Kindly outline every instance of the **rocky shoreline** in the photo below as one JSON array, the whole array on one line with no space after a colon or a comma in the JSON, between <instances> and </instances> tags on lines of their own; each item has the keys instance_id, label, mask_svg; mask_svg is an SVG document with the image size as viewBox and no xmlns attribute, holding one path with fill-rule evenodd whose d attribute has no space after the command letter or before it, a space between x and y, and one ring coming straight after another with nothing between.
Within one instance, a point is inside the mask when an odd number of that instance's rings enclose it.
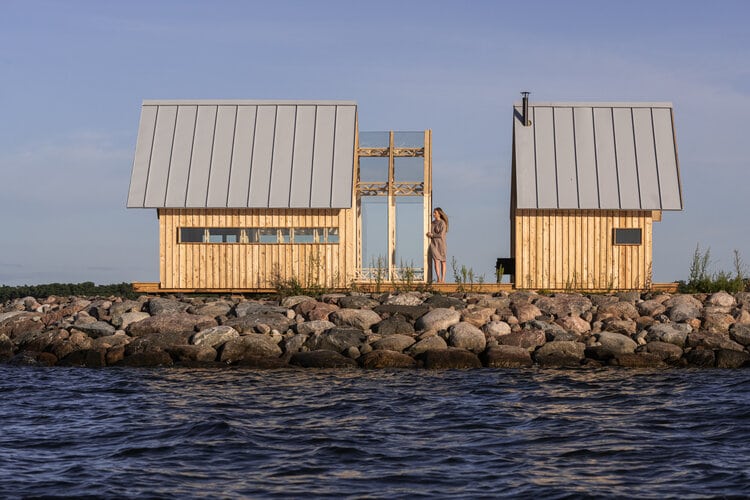
<instances>
[{"instance_id":1,"label":"rocky shoreline","mask_svg":"<svg viewBox=\"0 0 750 500\"><path fill-rule=\"evenodd\" d=\"M215 367L240 366L259 368L415 368L436 369L548 367L600 367L663 368L672 367L733 368L750 367L750 292L684 295L680 294L626 292L609 295L554 294L546 295L525 291L492 295L472 293L442 295L420 292L373 294L327 294L315 297L295 296L273 301L239 297L174 297L142 296L135 300L116 298L51 297L41 300L29 296L0 305L0 363L20 365L104 367L109 366L153 367L162 366Z\"/></svg>"}]
</instances>

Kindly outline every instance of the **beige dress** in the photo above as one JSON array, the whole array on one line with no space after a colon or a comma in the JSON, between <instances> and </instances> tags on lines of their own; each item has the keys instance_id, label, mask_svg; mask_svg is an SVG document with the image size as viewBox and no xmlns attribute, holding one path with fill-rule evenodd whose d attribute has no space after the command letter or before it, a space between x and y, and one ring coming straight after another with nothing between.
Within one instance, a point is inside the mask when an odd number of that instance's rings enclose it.
<instances>
[{"instance_id":1,"label":"beige dress","mask_svg":"<svg viewBox=\"0 0 750 500\"><path fill-rule=\"evenodd\" d=\"M430 252L434 260L445 262L446 260L446 240L445 221L438 219L434 219L431 224Z\"/></svg>"}]
</instances>

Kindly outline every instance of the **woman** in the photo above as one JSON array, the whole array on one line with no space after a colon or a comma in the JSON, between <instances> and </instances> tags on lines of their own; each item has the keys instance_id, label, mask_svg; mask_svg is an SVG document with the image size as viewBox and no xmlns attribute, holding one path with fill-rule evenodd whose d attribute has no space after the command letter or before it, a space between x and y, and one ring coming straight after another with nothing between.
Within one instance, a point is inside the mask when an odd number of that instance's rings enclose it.
<instances>
[{"instance_id":1,"label":"woman","mask_svg":"<svg viewBox=\"0 0 750 500\"><path fill-rule=\"evenodd\" d=\"M437 283L445 283L446 265L446 234L448 230L448 217L444 211L438 207L433 210L433 219L431 225L431 230L426 234L430 240L430 252L435 270Z\"/></svg>"}]
</instances>

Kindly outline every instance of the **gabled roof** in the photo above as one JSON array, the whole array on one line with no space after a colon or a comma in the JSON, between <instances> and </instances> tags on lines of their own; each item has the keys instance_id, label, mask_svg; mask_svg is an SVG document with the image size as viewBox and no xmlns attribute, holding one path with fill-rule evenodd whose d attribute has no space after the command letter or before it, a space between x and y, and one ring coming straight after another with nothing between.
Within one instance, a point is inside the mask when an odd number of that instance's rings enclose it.
<instances>
[{"instance_id":1,"label":"gabled roof","mask_svg":"<svg viewBox=\"0 0 750 500\"><path fill-rule=\"evenodd\" d=\"M522 125L522 104L514 105L514 135L513 140L516 208L524 209L612 209L635 210L681 210L683 206L671 103L551 103L529 102L530 127Z\"/></svg>"},{"instance_id":2,"label":"gabled roof","mask_svg":"<svg viewBox=\"0 0 750 500\"><path fill-rule=\"evenodd\" d=\"M356 119L356 103L349 101L252 101L245 100L178 101L143 101L127 206L145 208L351 208Z\"/></svg>"}]
</instances>

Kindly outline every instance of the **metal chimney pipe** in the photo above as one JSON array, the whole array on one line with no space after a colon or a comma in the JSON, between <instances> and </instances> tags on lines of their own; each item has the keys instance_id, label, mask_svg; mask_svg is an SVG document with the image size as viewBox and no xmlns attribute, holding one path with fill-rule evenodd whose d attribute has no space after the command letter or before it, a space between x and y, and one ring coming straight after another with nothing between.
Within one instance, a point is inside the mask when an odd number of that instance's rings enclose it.
<instances>
[{"instance_id":1,"label":"metal chimney pipe","mask_svg":"<svg viewBox=\"0 0 750 500\"><path fill-rule=\"evenodd\" d=\"M528 108L528 101L529 91L522 91L522 115L523 125L526 126L532 125L529 119Z\"/></svg>"}]
</instances>

